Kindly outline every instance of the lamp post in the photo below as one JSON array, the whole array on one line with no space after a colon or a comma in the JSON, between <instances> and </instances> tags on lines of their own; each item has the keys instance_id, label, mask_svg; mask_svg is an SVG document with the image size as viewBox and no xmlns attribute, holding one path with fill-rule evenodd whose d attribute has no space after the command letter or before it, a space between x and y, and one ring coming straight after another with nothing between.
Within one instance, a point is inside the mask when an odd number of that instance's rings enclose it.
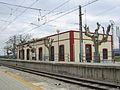
<instances>
[{"instance_id":1,"label":"lamp post","mask_svg":"<svg viewBox=\"0 0 120 90\"><path fill-rule=\"evenodd\" d=\"M58 39L58 62L59 60L59 34L60 30L57 29Z\"/></svg>"}]
</instances>

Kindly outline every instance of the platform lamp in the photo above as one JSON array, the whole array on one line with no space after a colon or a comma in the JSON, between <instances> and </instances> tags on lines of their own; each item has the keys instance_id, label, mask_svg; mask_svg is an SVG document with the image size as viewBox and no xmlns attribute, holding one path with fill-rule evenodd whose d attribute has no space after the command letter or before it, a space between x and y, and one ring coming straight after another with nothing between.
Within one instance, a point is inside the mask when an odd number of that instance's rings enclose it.
<instances>
[{"instance_id":1,"label":"platform lamp","mask_svg":"<svg viewBox=\"0 0 120 90\"><path fill-rule=\"evenodd\" d=\"M59 29L55 30L57 31L58 37L58 62L59 60L59 36L60 30Z\"/></svg>"}]
</instances>

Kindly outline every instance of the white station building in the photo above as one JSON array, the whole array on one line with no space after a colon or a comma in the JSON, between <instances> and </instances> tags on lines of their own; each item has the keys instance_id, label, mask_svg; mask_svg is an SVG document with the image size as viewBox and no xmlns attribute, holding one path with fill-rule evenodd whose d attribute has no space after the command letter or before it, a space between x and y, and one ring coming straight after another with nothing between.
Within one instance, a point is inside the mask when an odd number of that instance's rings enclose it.
<instances>
[{"instance_id":1,"label":"white station building","mask_svg":"<svg viewBox=\"0 0 120 90\"><path fill-rule=\"evenodd\" d=\"M50 61L63 62L80 62L79 55L80 57L80 40L79 35L80 37L80 33L79 31L69 30L71 31L62 32L58 34L56 34L49 36L45 37L35 40L33 40L23 44L19 44L17 48L17 57L18 59L29 60L45 61L49 61L49 50L48 49L45 45L45 41L44 43L45 38L49 38L50 42L51 40L54 41L50 43L52 43L51 50L51 59ZM85 32L83 32L83 48L82 46L83 54L83 62L93 62L94 60L94 51L95 53L93 42L89 37L85 35ZM103 43L99 46L100 58L102 60L113 60L113 44L112 35L109 35L107 40L108 41ZM103 39L102 38L102 34L99 34L99 40Z\"/></svg>"}]
</instances>

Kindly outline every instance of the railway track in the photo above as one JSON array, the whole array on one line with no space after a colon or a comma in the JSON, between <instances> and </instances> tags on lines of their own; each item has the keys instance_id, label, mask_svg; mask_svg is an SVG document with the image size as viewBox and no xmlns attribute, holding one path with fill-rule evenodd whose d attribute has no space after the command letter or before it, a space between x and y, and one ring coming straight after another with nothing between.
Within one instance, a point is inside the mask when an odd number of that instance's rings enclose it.
<instances>
[{"instance_id":1,"label":"railway track","mask_svg":"<svg viewBox=\"0 0 120 90\"><path fill-rule=\"evenodd\" d=\"M82 86L91 88L95 90L120 90L120 85L113 84L111 83L107 83L99 81L90 80L81 78L69 77L64 75L60 75L53 73L40 72L40 71L30 69L22 67L8 66L6 66L17 70L19 70L30 73L42 76L51 78L66 82L74 84L77 84Z\"/></svg>"}]
</instances>

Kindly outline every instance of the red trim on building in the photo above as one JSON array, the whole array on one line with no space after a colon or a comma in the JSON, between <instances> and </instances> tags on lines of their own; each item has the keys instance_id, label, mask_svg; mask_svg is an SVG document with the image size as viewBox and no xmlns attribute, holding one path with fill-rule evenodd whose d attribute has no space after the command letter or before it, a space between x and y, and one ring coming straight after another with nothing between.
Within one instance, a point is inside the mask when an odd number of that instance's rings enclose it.
<instances>
[{"instance_id":1,"label":"red trim on building","mask_svg":"<svg viewBox=\"0 0 120 90\"><path fill-rule=\"evenodd\" d=\"M75 61L74 58L74 31L70 31L69 36L70 34L69 38L70 36L70 61Z\"/></svg>"},{"instance_id":2,"label":"red trim on building","mask_svg":"<svg viewBox=\"0 0 120 90\"><path fill-rule=\"evenodd\" d=\"M92 39L81 39L84 40L88 40L92 41ZM79 40L79 38L74 38L74 40ZM107 42L112 42L112 40L107 40Z\"/></svg>"},{"instance_id":3,"label":"red trim on building","mask_svg":"<svg viewBox=\"0 0 120 90\"><path fill-rule=\"evenodd\" d=\"M24 45L29 43L33 43L44 40L44 38L48 37L57 36L58 34L52 34L54 35L50 35L39 39L27 42L22 45ZM78 32L79 34L79 31L75 30L71 30L67 31L59 33L60 34L59 35L71 32ZM99 35L104 35L100 33L99 33ZM84 33L86 32L81 32ZM95 33L90 33L93 34ZM108 35L111 36L113 35ZM19 46L19 45L18 44L18 46Z\"/></svg>"}]
</instances>

